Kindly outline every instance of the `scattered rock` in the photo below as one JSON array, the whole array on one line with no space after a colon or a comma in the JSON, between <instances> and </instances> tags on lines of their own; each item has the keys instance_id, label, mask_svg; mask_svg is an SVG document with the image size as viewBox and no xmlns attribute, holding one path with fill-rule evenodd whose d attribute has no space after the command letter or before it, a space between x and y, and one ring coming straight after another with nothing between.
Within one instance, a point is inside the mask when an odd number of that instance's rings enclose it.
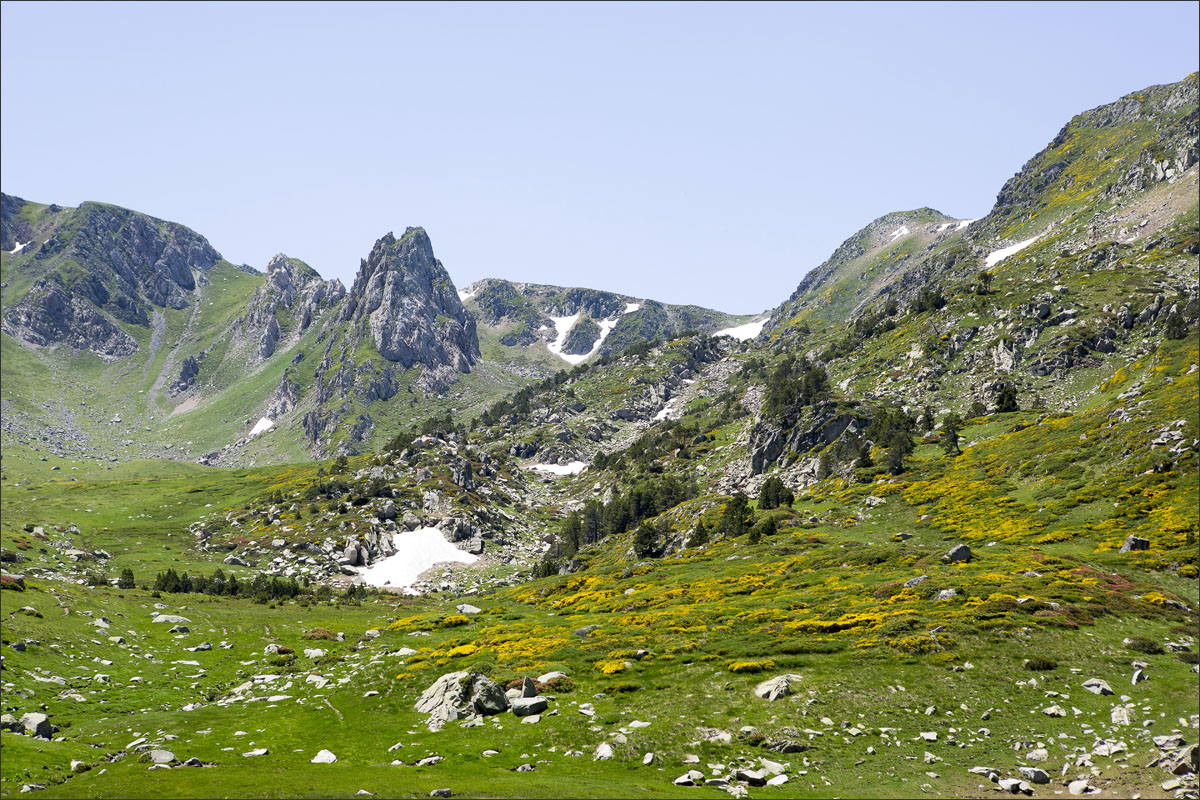
<instances>
[{"instance_id":1,"label":"scattered rock","mask_svg":"<svg viewBox=\"0 0 1200 800\"><path fill-rule=\"evenodd\" d=\"M613 757L613 752L612 748L608 743L602 742L596 748L593 758L593 760L611 760Z\"/></svg>"},{"instance_id":2,"label":"scattered rock","mask_svg":"<svg viewBox=\"0 0 1200 800\"><path fill-rule=\"evenodd\" d=\"M1106 681L1096 678L1091 678L1083 683L1083 688L1094 694L1101 695L1112 695L1114 692Z\"/></svg>"},{"instance_id":3,"label":"scattered rock","mask_svg":"<svg viewBox=\"0 0 1200 800\"><path fill-rule=\"evenodd\" d=\"M969 546L965 544L959 544L952 548L947 554L943 556L943 560L953 563L962 563L969 562L972 558L972 552Z\"/></svg>"},{"instance_id":4,"label":"scattered rock","mask_svg":"<svg viewBox=\"0 0 1200 800\"><path fill-rule=\"evenodd\" d=\"M799 674L789 673L772 678L762 682L755 687L754 692L758 697L772 701L793 694L802 678Z\"/></svg>"},{"instance_id":5,"label":"scattered rock","mask_svg":"<svg viewBox=\"0 0 1200 800\"><path fill-rule=\"evenodd\" d=\"M321 763L333 763L338 760L335 754L328 750L322 749L310 761L310 763L318 764Z\"/></svg>"}]
</instances>

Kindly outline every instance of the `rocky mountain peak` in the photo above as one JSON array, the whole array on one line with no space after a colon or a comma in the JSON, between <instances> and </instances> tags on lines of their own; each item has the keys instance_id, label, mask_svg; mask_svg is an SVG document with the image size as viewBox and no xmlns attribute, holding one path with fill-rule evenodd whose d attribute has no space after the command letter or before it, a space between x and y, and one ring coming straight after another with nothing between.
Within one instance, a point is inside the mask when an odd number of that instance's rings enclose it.
<instances>
[{"instance_id":1,"label":"rocky mountain peak","mask_svg":"<svg viewBox=\"0 0 1200 800\"><path fill-rule=\"evenodd\" d=\"M373 343L382 356L407 368L417 364L433 367L448 366L466 373L480 358L474 318L466 311L446 270L434 255L431 242L424 228L410 228L398 239L390 232L376 242L368 258L362 261L351 290L345 315L351 321L366 321Z\"/></svg>"}]
</instances>

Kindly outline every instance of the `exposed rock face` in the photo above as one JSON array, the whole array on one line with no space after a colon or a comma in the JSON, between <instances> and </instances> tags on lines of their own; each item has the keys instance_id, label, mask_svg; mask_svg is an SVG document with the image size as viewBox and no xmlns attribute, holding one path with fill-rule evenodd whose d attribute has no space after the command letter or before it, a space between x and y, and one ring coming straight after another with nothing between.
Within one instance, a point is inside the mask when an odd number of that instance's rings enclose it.
<instances>
[{"instance_id":1,"label":"exposed rock face","mask_svg":"<svg viewBox=\"0 0 1200 800\"><path fill-rule=\"evenodd\" d=\"M600 327L591 317L581 317L566 335L561 352L572 355L582 355L590 352L601 333Z\"/></svg>"},{"instance_id":2,"label":"exposed rock face","mask_svg":"<svg viewBox=\"0 0 1200 800\"><path fill-rule=\"evenodd\" d=\"M0 249L11 252L15 249L18 244L27 244L34 239L32 228L27 220L19 216L21 210L27 205L26 201L20 198L4 194L0 196Z\"/></svg>"},{"instance_id":3,"label":"exposed rock face","mask_svg":"<svg viewBox=\"0 0 1200 800\"><path fill-rule=\"evenodd\" d=\"M221 256L205 239L186 227L125 209L98 203L83 203L64 224L72 232L52 234L34 253L34 262L46 262L46 268L64 265L52 275L41 279L4 317L4 331L28 345L41 346L63 344L113 360L136 352L136 343L112 321L149 326L152 307L186 308L198 276L215 265Z\"/></svg>"},{"instance_id":4,"label":"exposed rock face","mask_svg":"<svg viewBox=\"0 0 1200 800\"><path fill-rule=\"evenodd\" d=\"M3 332L28 345L45 347L62 344L80 350L88 350L106 360L116 360L134 353L138 348L135 340L85 298L68 290L56 279L43 279L35 284L31 289L3 318L1 323Z\"/></svg>"},{"instance_id":5,"label":"exposed rock face","mask_svg":"<svg viewBox=\"0 0 1200 800\"><path fill-rule=\"evenodd\" d=\"M361 263L343 317L353 323L366 323L373 343L382 356L407 368L418 364L431 367L448 366L466 373L480 358L474 318L466 312L444 267L434 256L429 238L422 228L409 228L398 241L391 232L377 241L368 258Z\"/></svg>"},{"instance_id":6,"label":"exposed rock face","mask_svg":"<svg viewBox=\"0 0 1200 800\"><path fill-rule=\"evenodd\" d=\"M297 338L311 325L312 321L323 309L331 307L345 297L345 289L339 280L323 280L316 271L303 262L280 253L274 256L267 265L267 278L263 285L256 290L249 303L249 312L236 326L248 336L257 336L257 356L264 361L274 355L282 338Z\"/></svg>"}]
</instances>

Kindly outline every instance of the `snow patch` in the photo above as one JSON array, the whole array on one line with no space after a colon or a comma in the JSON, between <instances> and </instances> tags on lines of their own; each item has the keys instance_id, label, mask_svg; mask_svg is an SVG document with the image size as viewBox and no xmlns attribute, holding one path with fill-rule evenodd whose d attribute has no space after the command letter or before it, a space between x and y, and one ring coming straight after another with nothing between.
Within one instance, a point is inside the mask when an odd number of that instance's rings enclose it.
<instances>
[{"instance_id":1,"label":"snow patch","mask_svg":"<svg viewBox=\"0 0 1200 800\"><path fill-rule=\"evenodd\" d=\"M717 331L712 335L717 336L729 336L740 341L744 341L752 339L759 335L769 318L765 317L759 320L756 320L737 326Z\"/></svg>"},{"instance_id":2,"label":"snow patch","mask_svg":"<svg viewBox=\"0 0 1200 800\"><path fill-rule=\"evenodd\" d=\"M1038 235L1026 240L1002 249L994 251L986 256L985 265L989 269L1003 260L1021 251L1036 242L1042 235Z\"/></svg>"},{"instance_id":3,"label":"snow patch","mask_svg":"<svg viewBox=\"0 0 1200 800\"><path fill-rule=\"evenodd\" d=\"M33 243L33 239L28 242L24 243L16 242L15 246L13 250L9 251L12 255L18 254L20 252L26 247Z\"/></svg>"},{"instance_id":4,"label":"snow patch","mask_svg":"<svg viewBox=\"0 0 1200 800\"><path fill-rule=\"evenodd\" d=\"M891 234L889 241L893 241L898 238L902 236L910 234L911 232L907 225L904 225Z\"/></svg>"},{"instance_id":5,"label":"snow patch","mask_svg":"<svg viewBox=\"0 0 1200 800\"><path fill-rule=\"evenodd\" d=\"M956 231L960 231L964 229L974 222L978 221L979 217L974 219L970 219L962 220L957 223Z\"/></svg>"},{"instance_id":6,"label":"snow patch","mask_svg":"<svg viewBox=\"0 0 1200 800\"><path fill-rule=\"evenodd\" d=\"M273 426L274 422L271 418L263 417L257 421L250 432L249 436L252 437L260 434L268 430Z\"/></svg>"},{"instance_id":7,"label":"snow patch","mask_svg":"<svg viewBox=\"0 0 1200 800\"><path fill-rule=\"evenodd\" d=\"M529 469L550 473L557 475L573 475L578 474L586 468L587 464L581 461L573 461L567 465L549 464L535 464L530 466Z\"/></svg>"},{"instance_id":8,"label":"snow patch","mask_svg":"<svg viewBox=\"0 0 1200 800\"><path fill-rule=\"evenodd\" d=\"M641 305L640 303L627 303L625 307L624 314L627 314L635 312L640 309Z\"/></svg>"},{"instance_id":9,"label":"snow patch","mask_svg":"<svg viewBox=\"0 0 1200 800\"><path fill-rule=\"evenodd\" d=\"M557 332L555 340L546 344L549 351L573 365L577 365L596 354L611 331L619 321L619 317L596 321L600 329L600 334L590 350L584 354L565 354L560 351L567 336L580 317L580 312L567 317L551 317Z\"/></svg>"},{"instance_id":10,"label":"snow patch","mask_svg":"<svg viewBox=\"0 0 1200 800\"><path fill-rule=\"evenodd\" d=\"M677 396L668 400L663 407L653 418L654 421L662 421L671 418L675 418L679 416L680 406L683 400L683 396Z\"/></svg>"},{"instance_id":11,"label":"snow patch","mask_svg":"<svg viewBox=\"0 0 1200 800\"><path fill-rule=\"evenodd\" d=\"M463 289L456 292L461 302L464 302L474 296L478 291L477 285L474 284Z\"/></svg>"},{"instance_id":12,"label":"snow patch","mask_svg":"<svg viewBox=\"0 0 1200 800\"><path fill-rule=\"evenodd\" d=\"M410 588L422 572L437 564L448 562L470 564L479 560L476 556L459 549L445 539L442 533L435 528L425 527L393 536L394 554L357 571L363 582L372 586L386 586L405 589L409 594L417 594Z\"/></svg>"},{"instance_id":13,"label":"snow patch","mask_svg":"<svg viewBox=\"0 0 1200 800\"><path fill-rule=\"evenodd\" d=\"M934 228L934 233L940 233L952 227L957 224L954 222L950 222L939 225Z\"/></svg>"}]
</instances>

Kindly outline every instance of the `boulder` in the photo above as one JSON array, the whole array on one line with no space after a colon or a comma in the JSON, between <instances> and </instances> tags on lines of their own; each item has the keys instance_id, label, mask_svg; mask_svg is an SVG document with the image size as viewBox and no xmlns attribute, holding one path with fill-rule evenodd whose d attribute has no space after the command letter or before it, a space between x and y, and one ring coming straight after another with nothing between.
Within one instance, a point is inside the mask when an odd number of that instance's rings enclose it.
<instances>
[{"instance_id":1,"label":"boulder","mask_svg":"<svg viewBox=\"0 0 1200 800\"><path fill-rule=\"evenodd\" d=\"M1096 678L1090 678L1082 684L1083 688L1096 695L1112 695L1114 692L1106 681Z\"/></svg>"},{"instance_id":2,"label":"boulder","mask_svg":"<svg viewBox=\"0 0 1200 800\"><path fill-rule=\"evenodd\" d=\"M326 749L322 749L310 761L310 763L318 764L327 763L333 763L338 760L335 754Z\"/></svg>"},{"instance_id":3,"label":"boulder","mask_svg":"<svg viewBox=\"0 0 1200 800\"><path fill-rule=\"evenodd\" d=\"M1036 767L1022 766L1017 770L1026 780L1033 784L1046 784L1050 783L1050 776L1045 770Z\"/></svg>"},{"instance_id":4,"label":"boulder","mask_svg":"<svg viewBox=\"0 0 1200 800\"><path fill-rule=\"evenodd\" d=\"M514 698L511 702L512 711L516 716L523 717L539 714L548 708L548 701L545 697L535 696L533 697L522 697Z\"/></svg>"},{"instance_id":5,"label":"boulder","mask_svg":"<svg viewBox=\"0 0 1200 800\"><path fill-rule=\"evenodd\" d=\"M147 760L153 764L171 764L177 760L173 752L162 749L151 749L142 759Z\"/></svg>"},{"instance_id":6,"label":"boulder","mask_svg":"<svg viewBox=\"0 0 1200 800\"><path fill-rule=\"evenodd\" d=\"M524 698L531 698L537 696L538 692L534 681L527 676L522 679L520 694L520 696Z\"/></svg>"},{"instance_id":7,"label":"boulder","mask_svg":"<svg viewBox=\"0 0 1200 800\"><path fill-rule=\"evenodd\" d=\"M181 625L190 623L190 619L179 615L161 614L157 614L152 620L153 623L163 623L175 625Z\"/></svg>"},{"instance_id":8,"label":"boulder","mask_svg":"<svg viewBox=\"0 0 1200 800\"><path fill-rule=\"evenodd\" d=\"M611 760L613 757L613 752L612 748L608 743L602 742L597 746L592 760Z\"/></svg>"},{"instance_id":9,"label":"boulder","mask_svg":"<svg viewBox=\"0 0 1200 800\"><path fill-rule=\"evenodd\" d=\"M439 730L446 722L465 718L474 713L485 715L500 713L508 708L508 699L499 685L482 675L459 671L442 675L423 693L416 705L416 710L429 715L428 725L433 730Z\"/></svg>"},{"instance_id":10,"label":"boulder","mask_svg":"<svg viewBox=\"0 0 1200 800\"><path fill-rule=\"evenodd\" d=\"M943 556L943 560L953 563L962 563L969 562L972 558L972 553L970 547L965 544L959 544L952 548L948 553Z\"/></svg>"},{"instance_id":11,"label":"boulder","mask_svg":"<svg viewBox=\"0 0 1200 800\"><path fill-rule=\"evenodd\" d=\"M19 723L27 735L33 736L39 738L50 739L57 731L57 727L50 723L47 715L39 712L30 712L25 714L20 718Z\"/></svg>"},{"instance_id":12,"label":"boulder","mask_svg":"<svg viewBox=\"0 0 1200 800\"><path fill-rule=\"evenodd\" d=\"M802 678L799 674L789 673L772 678L762 682L755 687L754 692L758 697L772 701L793 694Z\"/></svg>"},{"instance_id":13,"label":"boulder","mask_svg":"<svg viewBox=\"0 0 1200 800\"><path fill-rule=\"evenodd\" d=\"M1125 540L1119 551L1121 553L1127 553L1133 551L1141 551L1148 550L1150 546L1150 540L1145 538L1138 537L1134 535L1129 535Z\"/></svg>"}]
</instances>

